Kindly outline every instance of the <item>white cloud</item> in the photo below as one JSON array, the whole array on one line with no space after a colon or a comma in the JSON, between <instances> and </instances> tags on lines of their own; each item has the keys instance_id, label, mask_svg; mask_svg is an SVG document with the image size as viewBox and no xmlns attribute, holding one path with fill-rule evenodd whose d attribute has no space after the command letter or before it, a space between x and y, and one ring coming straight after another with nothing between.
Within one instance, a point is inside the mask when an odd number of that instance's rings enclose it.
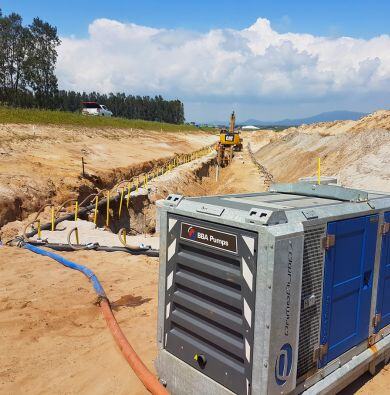
<instances>
[{"instance_id":1,"label":"white cloud","mask_svg":"<svg viewBox=\"0 0 390 395\"><path fill-rule=\"evenodd\" d=\"M181 30L158 29L106 19L97 19L90 25L88 38L63 37L59 52L57 71L60 87L66 89L107 92L120 91L137 94L160 94L170 97L178 97L192 102L200 99L245 100L249 97L254 101L274 100L278 98L289 100L317 100L334 96L369 95L390 91L390 35L383 35L367 40L346 37L334 38L292 33L281 34L273 30L268 20L260 18L251 26L244 30L218 29L203 33Z\"/></svg>"}]
</instances>

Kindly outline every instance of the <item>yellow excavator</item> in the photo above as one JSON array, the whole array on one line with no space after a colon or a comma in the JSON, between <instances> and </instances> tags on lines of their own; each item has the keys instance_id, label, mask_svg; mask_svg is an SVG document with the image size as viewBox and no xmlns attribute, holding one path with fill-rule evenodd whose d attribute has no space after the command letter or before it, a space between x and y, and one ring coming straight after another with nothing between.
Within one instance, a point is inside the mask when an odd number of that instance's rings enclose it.
<instances>
[{"instance_id":1,"label":"yellow excavator","mask_svg":"<svg viewBox=\"0 0 390 395\"><path fill-rule=\"evenodd\" d=\"M233 157L233 151L241 151L243 147L243 139L242 139L239 131L235 129L235 119L236 119L234 111L233 111L230 117L230 121L229 130L223 127L220 131L220 139L217 145L216 149L218 153L217 161L219 165L223 166L226 162L230 162Z\"/></svg>"}]
</instances>

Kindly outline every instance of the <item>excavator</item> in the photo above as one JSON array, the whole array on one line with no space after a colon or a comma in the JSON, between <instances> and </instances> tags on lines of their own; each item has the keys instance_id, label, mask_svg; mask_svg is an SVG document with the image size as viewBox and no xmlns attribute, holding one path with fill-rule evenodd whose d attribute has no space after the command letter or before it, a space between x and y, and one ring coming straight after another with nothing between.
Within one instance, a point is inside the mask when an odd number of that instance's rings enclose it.
<instances>
[{"instance_id":1,"label":"excavator","mask_svg":"<svg viewBox=\"0 0 390 395\"><path fill-rule=\"evenodd\" d=\"M220 131L220 139L217 144L216 149L218 154L217 159L217 165L222 166L229 164L233 157L233 151L242 151L243 145L243 139L242 139L239 131L235 129L235 121L236 119L234 111L233 111L230 117L230 121L229 130L223 127Z\"/></svg>"}]
</instances>

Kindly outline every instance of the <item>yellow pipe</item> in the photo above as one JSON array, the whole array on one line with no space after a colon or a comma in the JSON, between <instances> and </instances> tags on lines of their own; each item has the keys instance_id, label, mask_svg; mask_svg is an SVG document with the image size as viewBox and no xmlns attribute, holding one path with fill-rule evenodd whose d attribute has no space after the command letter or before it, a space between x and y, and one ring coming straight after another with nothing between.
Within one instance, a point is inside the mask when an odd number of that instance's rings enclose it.
<instances>
[{"instance_id":1,"label":"yellow pipe","mask_svg":"<svg viewBox=\"0 0 390 395\"><path fill-rule=\"evenodd\" d=\"M74 221L76 222L78 218L78 201L76 201L75 204L75 210Z\"/></svg>"},{"instance_id":2,"label":"yellow pipe","mask_svg":"<svg viewBox=\"0 0 390 395\"><path fill-rule=\"evenodd\" d=\"M124 187L122 187L121 194L119 209L119 218L120 218L122 210L123 199L124 195Z\"/></svg>"},{"instance_id":3,"label":"yellow pipe","mask_svg":"<svg viewBox=\"0 0 390 395\"><path fill-rule=\"evenodd\" d=\"M318 166L317 173L318 185L322 184L321 183L321 158L318 158Z\"/></svg>"},{"instance_id":4,"label":"yellow pipe","mask_svg":"<svg viewBox=\"0 0 390 395\"><path fill-rule=\"evenodd\" d=\"M94 217L94 221L95 227L97 226L97 222L98 206L98 194L95 199L96 199L95 206Z\"/></svg>"},{"instance_id":5,"label":"yellow pipe","mask_svg":"<svg viewBox=\"0 0 390 395\"><path fill-rule=\"evenodd\" d=\"M79 242L79 237L78 228L76 227L75 229L76 243L77 245L81 244Z\"/></svg>"},{"instance_id":6,"label":"yellow pipe","mask_svg":"<svg viewBox=\"0 0 390 395\"><path fill-rule=\"evenodd\" d=\"M127 198L126 207L129 208L130 197L131 191L131 186L130 181L127 186Z\"/></svg>"},{"instance_id":7,"label":"yellow pipe","mask_svg":"<svg viewBox=\"0 0 390 395\"><path fill-rule=\"evenodd\" d=\"M37 220L38 226L38 230L37 235L38 233L38 239L41 239L41 224L40 220Z\"/></svg>"},{"instance_id":8,"label":"yellow pipe","mask_svg":"<svg viewBox=\"0 0 390 395\"><path fill-rule=\"evenodd\" d=\"M53 232L55 228L55 217L54 206L52 206L51 209L51 231Z\"/></svg>"},{"instance_id":9,"label":"yellow pipe","mask_svg":"<svg viewBox=\"0 0 390 395\"><path fill-rule=\"evenodd\" d=\"M110 195L110 191L107 191L107 196L106 200L107 198L106 214L106 226L109 227L109 211Z\"/></svg>"}]
</instances>

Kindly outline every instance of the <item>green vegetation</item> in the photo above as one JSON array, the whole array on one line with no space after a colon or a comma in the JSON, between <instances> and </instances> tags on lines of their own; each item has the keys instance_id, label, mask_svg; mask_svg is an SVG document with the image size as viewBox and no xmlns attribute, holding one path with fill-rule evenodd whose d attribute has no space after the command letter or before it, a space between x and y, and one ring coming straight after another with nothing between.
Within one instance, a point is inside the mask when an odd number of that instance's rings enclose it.
<instances>
[{"instance_id":1,"label":"green vegetation","mask_svg":"<svg viewBox=\"0 0 390 395\"><path fill-rule=\"evenodd\" d=\"M53 125L60 125L64 126L68 125L85 127L104 128L115 128L128 129L132 128L137 129L173 132L186 131L194 131L199 129L192 125L181 125L148 121L140 120L133 120L122 118L110 117L86 116L79 113L74 113L62 111L58 111L31 109L27 109L4 107L0 107L0 124L12 123L15 124L30 124Z\"/></svg>"}]
</instances>

